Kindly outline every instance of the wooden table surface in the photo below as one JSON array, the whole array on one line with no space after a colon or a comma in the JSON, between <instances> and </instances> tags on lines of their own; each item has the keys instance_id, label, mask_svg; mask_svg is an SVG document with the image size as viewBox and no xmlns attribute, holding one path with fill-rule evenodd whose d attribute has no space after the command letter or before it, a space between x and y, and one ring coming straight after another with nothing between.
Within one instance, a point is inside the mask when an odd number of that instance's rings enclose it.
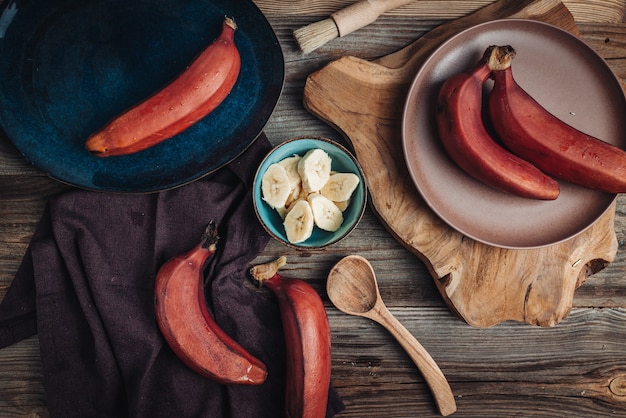
<instances>
[{"instance_id":1,"label":"wooden table surface","mask_svg":"<svg viewBox=\"0 0 626 418\"><path fill-rule=\"evenodd\" d=\"M296 251L272 240L257 261L265 261L285 253L289 262L284 274L305 279L321 292L330 320L333 349L332 379L347 407L340 417L398 417L439 416L427 386L408 356L382 327L367 319L347 316L334 308L324 293L325 277L334 263L347 254L360 254L370 260L378 277L381 294L390 310L429 351L447 377L458 402L456 416L566 416L571 417L626 416L626 256L623 249L626 236L626 197L618 196L615 228L619 245L616 260L590 278L575 292L572 313L554 327L538 327L510 321L488 328L474 328L457 318L443 301L422 261L397 242L368 207L362 222L347 239L327 249L312 251ZM382 16L377 22L344 38L337 39L309 55L300 54L292 34L293 30L321 19L349 4L351 0L255 0L274 28L280 40L286 60L286 82L281 99L265 130L273 145L295 136L320 135L345 143L341 134L306 111L301 103L306 76L346 54L372 60L399 49L446 20L457 18L492 2L488 1L417 1ZM68 189L28 164L4 135L0 135L0 300L4 297L26 249L49 196ZM47 416L37 336L0 351L0 417ZM573 14L585 42L602 55L620 79L626 80L626 0L563 1Z\"/></svg>"}]
</instances>

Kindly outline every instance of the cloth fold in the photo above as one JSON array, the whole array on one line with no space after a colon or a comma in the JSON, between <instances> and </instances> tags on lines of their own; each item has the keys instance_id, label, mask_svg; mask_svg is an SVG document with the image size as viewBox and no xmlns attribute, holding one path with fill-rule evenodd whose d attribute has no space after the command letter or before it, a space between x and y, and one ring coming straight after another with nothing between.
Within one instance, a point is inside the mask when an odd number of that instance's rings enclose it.
<instances>
[{"instance_id":1,"label":"cloth fold","mask_svg":"<svg viewBox=\"0 0 626 418\"><path fill-rule=\"evenodd\" d=\"M284 416L285 349L279 310L276 301L246 284L248 264L262 251L270 238L255 218L250 191L256 167L272 146L263 134L244 153L225 167L202 179L175 189L152 194L130 195L71 190L50 200L12 284L0 306L0 349L37 333L39 338L48 406L51 417L273 417ZM216 221L221 240L205 271L205 282L209 307L218 323L224 330L268 367L268 379L259 386L223 385L202 377L189 369L178 359L160 334L154 313L154 278L160 266L170 258L195 246L210 220ZM327 416L332 416L344 408L335 390L330 388Z\"/></svg>"}]
</instances>

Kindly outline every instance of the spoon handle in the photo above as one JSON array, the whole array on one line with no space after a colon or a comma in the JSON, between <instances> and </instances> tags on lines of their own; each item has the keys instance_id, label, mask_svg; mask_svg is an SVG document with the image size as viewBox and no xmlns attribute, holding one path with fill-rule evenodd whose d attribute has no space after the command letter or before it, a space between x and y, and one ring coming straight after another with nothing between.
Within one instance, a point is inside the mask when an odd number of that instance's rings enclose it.
<instances>
[{"instance_id":1,"label":"spoon handle","mask_svg":"<svg viewBox=\"0 0 626 418\"><path fill-rule=\"evenodd\" d=\"M421 372L430 388L441 415L446 416L456 412L456 405L454 396L447 380L438 365L426 350L408 330L384 307L375 319L391 333L405 350Z\"/></svg>"}]
</instances>

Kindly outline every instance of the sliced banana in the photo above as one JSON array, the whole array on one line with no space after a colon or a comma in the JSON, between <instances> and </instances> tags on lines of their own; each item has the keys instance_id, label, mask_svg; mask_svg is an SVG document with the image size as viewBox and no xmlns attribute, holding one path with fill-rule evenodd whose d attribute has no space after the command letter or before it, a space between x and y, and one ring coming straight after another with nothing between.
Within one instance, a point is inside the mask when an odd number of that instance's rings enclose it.
<instances>
[{"instance_id":1,"label":"sliced banana","mask_svg":"<svg viewBox=\"0 0 626 418\"><path fill-rule=\"evenodd\" d=\"M302 185L301 178L298 172L298 162L303 158L298 155L293 155L295 156L288 157L278 162L278 164L284 167L286 171L290 181L291 187L291 192L286 202L287 207L294 202L300 197L302 188L301 183Z\"/></svg>"},{"instance_id":2,"label":"sliced banana","mask_svg":"<svg viewBox=\"0 0 626 418\"><path fill-rule=\"evenodd\" d=\"M298 155L293 155L295 156L287 157L277 163L284 167L288 175L292 185L293 186L299 185L301 182L301 178L298 172L298 163L303 158Z\"/></svg>"},{"instance_id":3,"label":"sliced banana","mask_svg":"<svg viewBox=\"0 0 626 418\"><path fill-rule=\"evenodd\" d=\"M275 209L283 220L283 224L289 242L296 243L303 242L311 236L315 225L322 230L333 232L339 229L343 222L343 216L342 212L346 210L350 203L352 195L358 186L360 181L358 176L352 173L342 173L331 171L331 158L324 150L317 148L306 151L305 156L293 155L269 166L262 179L263 198L269 206Z\"/></svg>"},{"instance_id":4,"label":"sliced banana","mask_svg":"<svg viewBox=\"0 0 626 418\"><path fill-rule=\"evenodd\" d=\"M317 193L313 193L308 196L308 201L311 207L314 221L316 226L326 231L334 232L343 224L343 217L342 212L329 198Z\"/></svg>"},{"instance_id":5,"label":"sliced banana","mask_svg":"<svg viewBox=\"0 0 626 418\"><path fill-rule=\"evenodd\" d=\"M288 207L290 206L283 206L285 207L275 208L275 209L283 221L288 213L290 208Z\"/></svg>"},{"instance_id":6,"label":"sliced banana","mask_svg":"<svg viewBox=\"0 0 626 418\"><path fill-rule=\"evenodd\" d=\"M284 207L291 192L291 185L288 174L284 167L275 162L269 166L262 178L262 188L263 198L267 203L270 206L275 209Z\"/></svg>"},{"instance_id":7,"label":"sliced banana","mask_svg":"<svg viewBox=\"0 0 626 418\"><path fill-rule=\"evenodd\" d=\"M285 206L288 207L300 198L301 198L302 194L302 189L301 184L298 184L294 187L292 187L291 191L286 201Z\"/></svg>"},{"instance_id":8,"label":"sliced banana","mask_svg":"<svg viewBox=\"0 0 626 418\"><path fill-rule=\"evenodd\" d=\"M325 196L334 202L341 202L349 200L353 193L356 189L360 181L358 176L353 173L333 173L321 190L321 194Z\"/></svg>"},{"instance_id":9,"label":"sliced banana","mask_svg":"<svg viewBox=\"0 0 626 418\"><path fill-rule=\"evenodd\" d=\"M351 199L348 199L348 200L336 202L333 203L343 212L347 209L351 201Z\"/></svg>"},{"instance_id":10,"label":"sliced banana","mask_svg":"<svg viewBox=\"0 0 626 418\"><path fill-rule=\"evenodd\" d=\"M298 163L298 171L302 180L302 186L305 191L309 193L316 192L322 189L322 188L330 178L331 166L331 159L327 153L323 150L318 148L309 150L300 160Z\"/></svg>"},{"instance_id":11,"label":"sliced banana","mask_svg":"<svg viewBox=\"0 0 626 418\"><path fill-rule=\"evenodd\" d=\"M314 223L314 217L310 204L305 200L299 200L293 204L293 205L285 217L283 225L289 242L294 243L302 242L309 238L312 234Z\"/></svg>"}]
</instances>

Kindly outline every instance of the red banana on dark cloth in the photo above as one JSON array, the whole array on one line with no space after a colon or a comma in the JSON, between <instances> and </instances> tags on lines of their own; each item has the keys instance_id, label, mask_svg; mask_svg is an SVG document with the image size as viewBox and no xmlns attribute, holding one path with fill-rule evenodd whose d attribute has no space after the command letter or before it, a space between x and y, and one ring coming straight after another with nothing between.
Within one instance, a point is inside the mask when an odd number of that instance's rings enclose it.
<instances>
[{"instance_id":1,"label":"red banana on dark cloth","mask_svg":"<svg viewBox=\"0 0 626 418\"><path fill-rule=\"evenodd\" d=\"M247 151L224 168L205 178L176 189L153 194L131 195L71 190L51 199L13 282L0 306L0 348L37 334L39 338L47 402L51 417L249 417L280 417L284 415L285 351L279 308L273 300L245 285L249 264L267 244L269 238L255 217L251 196L252 179L260 160L272 146L262 135ZM193 247L210 219L219 225L220 246L205 270L207 300L215 319L226 332L267 365L268 376L265 384L254 386L222 385L196 374L178 359L160 334L154 314L154 281L157 270L168 259ZM332 416L343 409L343 403L331 387L327 416Z\"/></svg>"}]
</instances>

